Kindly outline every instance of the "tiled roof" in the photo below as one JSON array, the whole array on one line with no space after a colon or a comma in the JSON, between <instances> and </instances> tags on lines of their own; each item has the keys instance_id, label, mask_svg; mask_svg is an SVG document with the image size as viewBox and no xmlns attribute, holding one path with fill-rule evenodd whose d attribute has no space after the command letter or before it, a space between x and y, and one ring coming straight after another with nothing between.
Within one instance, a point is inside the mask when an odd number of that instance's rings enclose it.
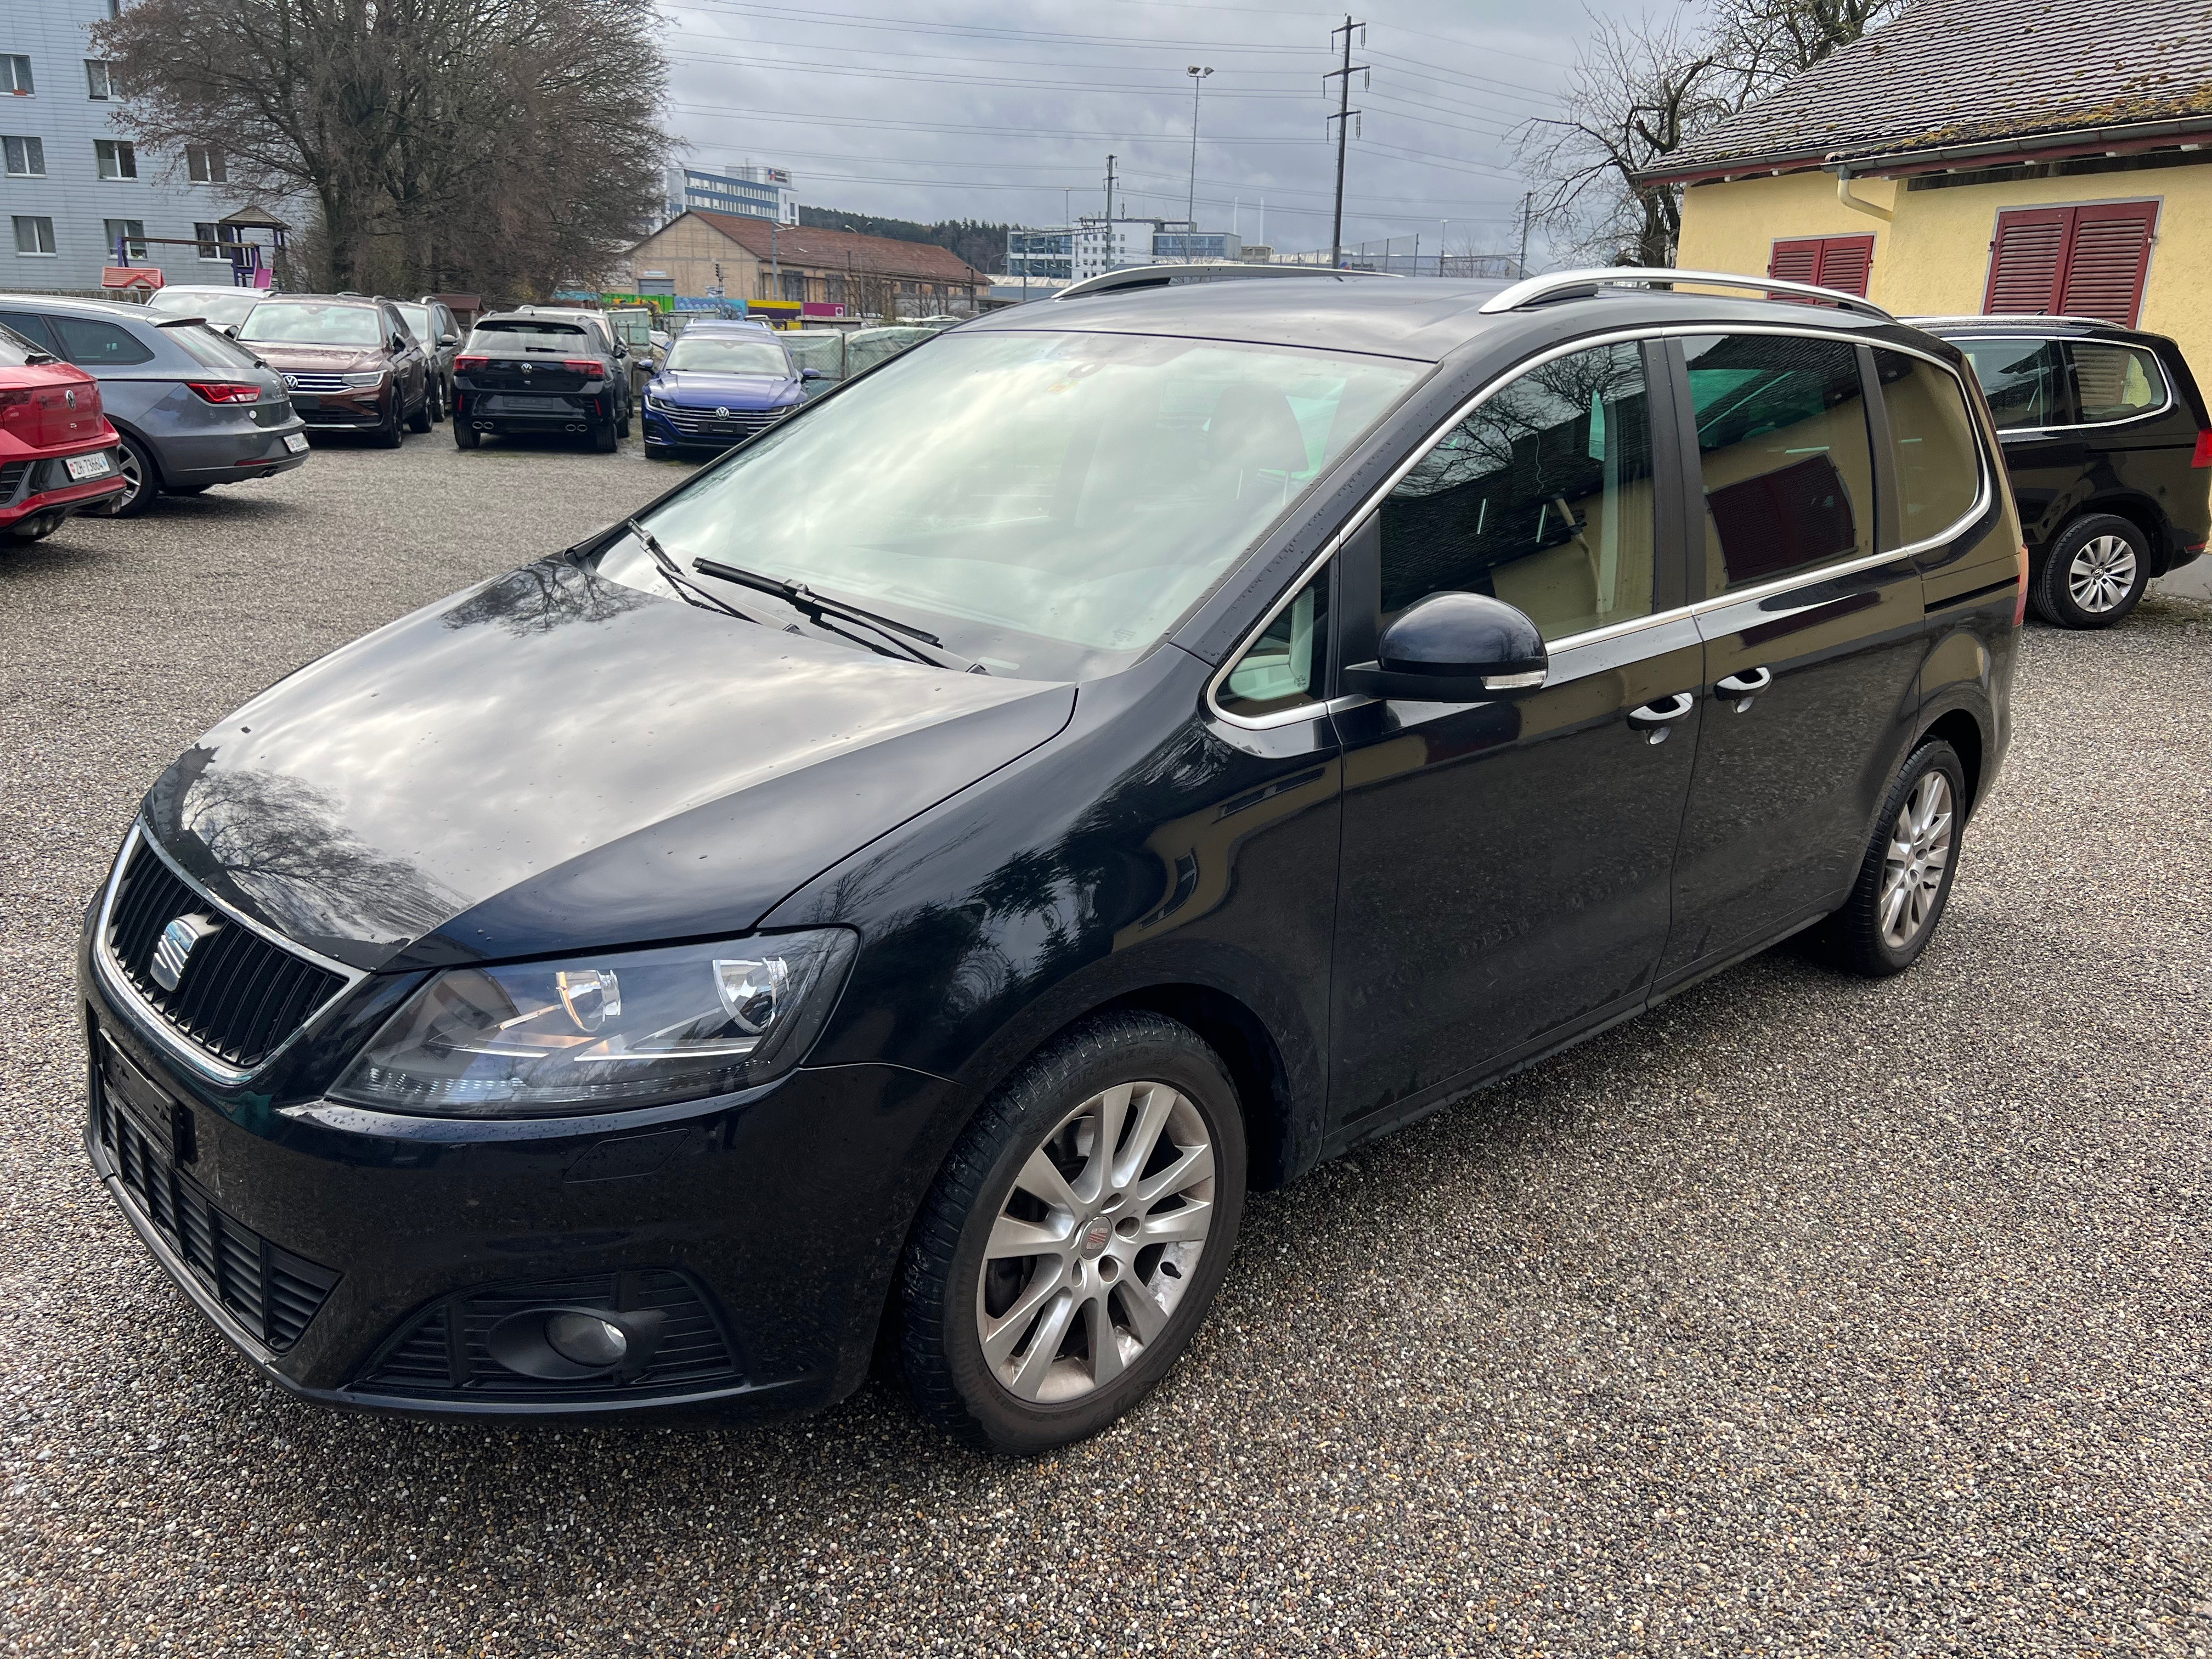
<instances>
[{"instance_id":1,"label":"tiled roof","mask_svg":"<svg viewBox=\"0 0 2212 1659\"><path fill-rule=\"evenodd\" d=\"M1645 176L1659 179L1745 163L1839 160L1989 141L2075 132L2202 115L2212 128L2212 3L2205 0L1919 0L1902 15L1686 144Z\"/></svg>"},{"instance_id":2,"label":"tiled roof","mask_svg":"<svg viewBox=\"0 0 2212 1659\"><path fill-rule=\"evenodd\" d=\"M987 284L988 280L948 249L938 246L815 227L778 226L771 246L771 228L768 221L693 209L692 214L764 261L775 256L781 264L797 268L957 284Z\"/></svg>"}]
</instances>

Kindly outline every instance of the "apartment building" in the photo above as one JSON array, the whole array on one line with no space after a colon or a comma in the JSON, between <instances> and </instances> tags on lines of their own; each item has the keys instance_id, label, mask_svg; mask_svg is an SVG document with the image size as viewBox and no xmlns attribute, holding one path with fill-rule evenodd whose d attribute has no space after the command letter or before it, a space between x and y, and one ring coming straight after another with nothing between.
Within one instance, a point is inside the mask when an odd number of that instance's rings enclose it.
<instances>
[{"instance_id":1,"label":"apartment building","mask_svg":"<svg viewBox=\"0 0 2212 1659\"><path fill-rule=\"evenodd\" d=\"M197 147L183 155L154 155L138 149L112 123L118 96L107 64L93 54L89 27L113 15L119 0L9 0L0 9L0 216L9 240L0 242L0 290L96 290L120 240L131 244L131 264L159 265L168 283L231 281L231 260L226 246L240 235L220 198L227 172L222 154ZM131 240L155 237L193 240L185 246Z\"/></svg>"}]
</instances>

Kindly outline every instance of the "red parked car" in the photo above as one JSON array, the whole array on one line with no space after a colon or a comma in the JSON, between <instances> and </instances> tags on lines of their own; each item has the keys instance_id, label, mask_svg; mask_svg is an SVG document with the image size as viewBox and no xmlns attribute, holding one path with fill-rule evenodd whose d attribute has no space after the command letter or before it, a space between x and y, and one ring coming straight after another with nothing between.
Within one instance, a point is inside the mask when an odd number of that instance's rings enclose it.
<instances>
[{"instance_id":1,"label":"red parked car","mask_svg":"<svg viewBox=\"0 0 2212 1659\"><path fill-rule=\"evenodd\" d=\"M117 458L118 435L105 416L97 383L93 377L5 328L0 328L0 531L22 539L40 539L75 513L101 505L126 489Z\"/></svg>"}]
</instances>

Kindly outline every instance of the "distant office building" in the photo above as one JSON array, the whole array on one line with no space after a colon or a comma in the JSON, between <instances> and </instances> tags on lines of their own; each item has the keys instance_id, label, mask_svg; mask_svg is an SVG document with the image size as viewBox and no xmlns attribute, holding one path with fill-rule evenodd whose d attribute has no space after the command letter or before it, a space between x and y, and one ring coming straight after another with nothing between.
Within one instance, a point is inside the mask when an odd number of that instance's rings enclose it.
<instances>
[{"instance_id":1,"label":"distant office building","mask_svg":"<svg viewBox=\"0 0 2212 1659\"><path fill-rule=\"evenodd\" d=\"M703 210L789 225L799 223L799 201L791 173L783 168L750 165L717 170L690 167L669 167L664 172L663 223L672 221L686 211Z\"/></svg>"},{"instance_id":2,"label":"distant office building","mask_svg":"<svg viewBox=\"0 0 2212 1659\"><path fill-rule=\"evenodd\" d=\"M182 154L158 154L137 146L112 123L119 95L106 63L93 55L88 29L113 15L111 0L12 0L0 18L0 190L10 239L0 247L0 289L99 289L104 267L116 263L118 241L126 244L131 264L157 266L169 283L223 283L233 280L232 249L239 241L266 240L240 227L254 214L234 214L224 197L228 167L221 149L193 145Z\"/></svg>"},{"instance_id":3,"label":"distant office building","mask_svg":"<svg viewBox=\"0 0 2212 1659\"><path fill-rule=\"evenodd\" d=\"M1073 226L1009 231L1006 271L1018 284L1024 272L1033 280L1078 280L1110 270L1158 263L1239 259L1243 245L1235 233L1202 230L1186 222L1155 218L1118 218L1112 221L1085 219Z\"/></svg>"}]
</instances>

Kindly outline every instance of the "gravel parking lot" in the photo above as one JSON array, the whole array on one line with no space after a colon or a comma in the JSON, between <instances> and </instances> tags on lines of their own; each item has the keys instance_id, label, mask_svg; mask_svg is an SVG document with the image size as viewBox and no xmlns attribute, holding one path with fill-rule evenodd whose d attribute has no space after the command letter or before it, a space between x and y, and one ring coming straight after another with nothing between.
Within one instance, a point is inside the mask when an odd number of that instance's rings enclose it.
<instances>
[{"instance_id":1,"label":"gravel parking lot","mask_svg":"<svg viewBox=\"0 0 2212 1659\"><path fill-rule=\"evenodd\" d=\"M878 1386L822 1418L771 1430L455 1427L346 1417L296 1405L254 1379L147 1259L87 1168L70 952L79 915L146 784L199 731L270 680L373 625L607 522L681 476L671 465L501 445L459 454L442 428L393 455L330 445L297 473L0 552L0 735L5 745L0 1273L0 1653L118 1656L1000 1654L2206 1653L2212 1646L2212 607L2167 598L2106 636L2030 630L2007 775L1970 833L1944 933L1905 980L1870 986L1780 951L1252 1207L1237 1269L1190 1358L1133 1421L1037 1463L994 1461L945 1443Z\"/></svg>"}]
</instances>

